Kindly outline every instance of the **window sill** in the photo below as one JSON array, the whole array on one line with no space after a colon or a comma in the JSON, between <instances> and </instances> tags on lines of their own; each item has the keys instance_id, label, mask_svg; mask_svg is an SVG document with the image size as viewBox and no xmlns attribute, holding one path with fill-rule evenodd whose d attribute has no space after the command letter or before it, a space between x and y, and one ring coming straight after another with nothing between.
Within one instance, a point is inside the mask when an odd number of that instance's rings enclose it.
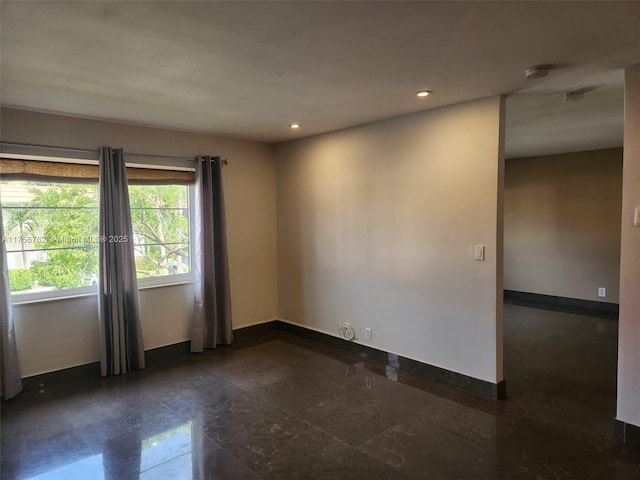
<instances>
[{"instance_id":1,"label":"window sill","mask_svg":"<svg viewBox=\"0 0 640 480\"><path fill-rule=\"evenodd\" d=\"M20 306L33 304L53 302L93 297L97 297L97 293L96 289L91 291L87 291L67 294L61 293L55 296L39 298L19 298L21 295L16 295L12 296L12 306ZM144 290L183 285L195 283L193 279L185 279L169 282L159 283L155 284L139 285L138 290Z\"/></svg>"},{"instance_id":2,"label":"window sill","mask_svg":"<svg viewBox=\"0 0 640 480\"><path fill-rule=\"evenodd\" d=\"M13 306L19 306L32 304L43 303L67 300L72 299L78 299L82 298L96 296L98 292L94 290L92 291L88 291L75 293L71 293L67 294L61 293L57 295L48 297L32 298L22 298L21 299L22 295L12 295L11 299Z\"/></svg>"},{"instance_id":3,"label":"window sill","mask_svg":"<svg viewBox=\"0 0 640 480\"><path fill-rule=\"evenodd\" d=\"M189 284L193 284L195 280L191 279L186 279L184 280L178 280L170 282L160 283L156 284L140 285L138 286L138 290L154 289L157 288L168 287Z\"/></svg>"}]
</instances>

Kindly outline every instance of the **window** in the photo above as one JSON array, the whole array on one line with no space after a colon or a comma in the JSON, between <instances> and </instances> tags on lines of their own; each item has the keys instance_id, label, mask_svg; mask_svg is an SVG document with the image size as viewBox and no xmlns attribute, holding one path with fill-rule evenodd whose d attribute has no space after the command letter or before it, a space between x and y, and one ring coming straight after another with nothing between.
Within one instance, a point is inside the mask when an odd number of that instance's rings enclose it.
<instances>
[{"instance_id":1,"label":"window","mask_svg":"<svg viewBox=\"0 0 640 480\"><path fill-rule=\"evenodd\" d=\"M44 293L59 290L77 289L97 284L98 256L98 205L97 184L74 184L22 181L1 181L0 187L4 224L4 228L11 293L21 294Z\"/></svg>"},{"instance_id":2,"label":"window","mask_svg":"<svg viewBox=\"0 0 640 480\"><path fill-rule=\"evenodd\" d=\"M189 245L190 231L189 198L189 190L187 186L181 185L131 185L129 189L131 211L133 230L133 237L137 275L139 279L184 274L190 273Z\"/></svg>"},{"instance_id":3,"label":"window","mask_svg":"<svg viewBox=\"0 0 640 480\"><path fill-rule=\"evenodd\" d=\"M0 186L10 286L13 294L26 301L93 292L98 280L98 186L94 184L2 180ZM191 280L189 251L190 239L190 191L187 185L131 185L129 189L133 232L133 241L139 285L143 287Z\"/></svg>"}]
</instances>

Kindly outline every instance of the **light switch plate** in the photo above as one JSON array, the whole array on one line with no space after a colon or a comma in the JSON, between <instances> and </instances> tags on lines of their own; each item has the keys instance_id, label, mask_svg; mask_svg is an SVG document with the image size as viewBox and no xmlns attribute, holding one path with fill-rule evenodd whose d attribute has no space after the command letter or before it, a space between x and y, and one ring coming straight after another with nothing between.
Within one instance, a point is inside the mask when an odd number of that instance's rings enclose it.
<instances>
[{"instance_id":1,"label":"light switch plate","mask_svg":"<svg viewBox=\"0 0 640 480\"><path fill-rule=\"evenodd\" d=\"M634 213L634 226L636 227L640 227L640 207L636 207Z\"/></svg>"},{"instance_id":2,"label":"light switch plate","mask_svg":"<svg viewBox=\"0 0 640 480\"><path fill-rule=\"evenodd\" d=\"M474 253L475 251L474 257L476 261L484 261L485 253L485 249L484 245L476 245L474 248Z\"/></svg>"}]
</instances>

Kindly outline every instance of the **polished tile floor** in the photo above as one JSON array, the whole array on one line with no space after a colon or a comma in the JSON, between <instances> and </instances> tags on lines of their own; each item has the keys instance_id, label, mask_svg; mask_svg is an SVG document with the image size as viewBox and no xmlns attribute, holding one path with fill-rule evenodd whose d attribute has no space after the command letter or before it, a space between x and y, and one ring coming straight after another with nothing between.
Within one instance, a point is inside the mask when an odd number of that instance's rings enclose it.
<instances>
[{"instance_id":1,"label":"polished tile floor","mask_svg":"<svg viewBox=\"0 0 640 480\"><path fill-rule=\"evenodd\" d=\"M150 365L145 371L114 378L89 378L30 392L2 404L1 479L244 479L407 479L592 479L613 480L640 479L640 456L612 441L612 421L615 414L615 389L617 321L506 305L505 310L505 363L509 397L507 401L493 402L288 334L275 332L264 339L238 341L232 348L220 348L202 355L188 355L170 365Z\"/></svg>"}]
</instances>

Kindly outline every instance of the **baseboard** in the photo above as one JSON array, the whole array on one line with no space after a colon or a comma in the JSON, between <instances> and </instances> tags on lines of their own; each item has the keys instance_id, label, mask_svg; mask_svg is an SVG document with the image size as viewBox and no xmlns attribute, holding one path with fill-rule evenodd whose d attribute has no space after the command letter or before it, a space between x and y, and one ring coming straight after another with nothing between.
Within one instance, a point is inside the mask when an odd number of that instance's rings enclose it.
<instances>
[{"instance_id":1,"label":"baseboard","mask_svg":"<svg viewBox=\"0 0 640 480\"><path fill-rule=\"evenodd\" d=\"M281 330L350 352L356 355L403 370L468 391L480 396L496 400L506 399L506 384L504 380L496 384L442 368L378 349L345 340L339 337L281 320L277 320L277 327Z\"/></svg>"},{"instance_id":2,"label":"baseboard","mask_svg":"<svg viewBox=\"0 0 640 480\"><path fill-rule=\"evenodd\" d=\"M614 303L601 302L563 297L516 291L508 290L504 290L504 302L508 304L512 304L576 314L617 319L619 312L619 305Z\"/></svg>"},{"instance_id":3,"label":"baseboard","mask_svg":"<svg viewBox=\"0 0 640 480\"><path fill-rule=\"evenodd\" d=\"M22 378L23 391L29 391L36 390L45 386L55 385L92 376L100 376L100 362L92 362L92 363L76 366L26 377Z\"/></svg>"},{"instance_id":4,"label":"baseboard","mask_svg":"<svg viewBox=\"0 0 640 480\"><path fill-rule=\"evenodd\" d=\"M100 362L92 362L90 363L26 377L22 378L23 388L24 391L36 390L45 386L49 386L63 383L87 377L101 375ZM190 345L190 341L186 341L150 349L145 351L145 362L147 365L164 362L169 362L177 356L183 356L189 353Z\"/></svg>"},{"instance_id":5,"label":"baseboard","mask_svg":"<svg viewBox=\"0 0 640 480\"><path fill-rule=\"evenodd\" d=\"M640 451L640 427L635 425L624 422L616 419L614 422L614 438L635 450Z\"/></svg>"},{"instance_id":6,"label":"baseboard","mask_svg":"<svg viewBox=\"0 0 640 480\"><path fill-rule=\"evenodd\" d=\"M277 331L277 320L271 320L251 325L238 328L233 330L234 341L247 339L254 337L258 335L262 335L270 333Z\"/></svg>"},{"instance_id":7,"label":"baseboard","mask_svg":"<svg viewBox=\"0 0 640 480\"><path fill-rule=\"evenodd\" d=\"M100 376L100 362L92 362L90 363L22 378L23 391L30 391L37 390L45 386L56 385L91 376ZM148 367L157 364L170 364L177 356L181 357L190 353L190 340L151 349L145 351L145 362ZM276 321L270 319L269 321L240 328L234 330L234 339L240 340L265 334L270 331L277 331Z\"/></svg>"},{"instance_id":8,"label":"baseboard","mask_svg":"<svg viewBox=\"0 0 640 480\"><path fill-rule=\"evenodd\" d=\"M378 349L348 341L330 334L281 320L270 320L270 321L234 329L234 340L240 341L252 338L264 337L278 331L283 331L347 351L355 355L459 388L490 399L499 400L506 398L506 384L504 380L496 384ZM94 362L87 364L23 378L23 387L25 391L38 389L42 385L48 386L67 382L85 377L100 375L100 362ZM158 364L169 364L178 357L183 357L189 354L190 340L145 351L145 358L148 367Z\"/></svg>"},{"instance_id":9,"label":"baseboard","mask_svg":"<svg viewBox=\"0 0 640 480\"><path fill-rule=\"evenodd\" d=\"M172 359L176 359L178 357L183 357L190 352L191 340L181 342L177 343L151 349L145 351L145 363L147 367L152 367L158 364L170 364Z\"/></svg>"}]
</instances>

